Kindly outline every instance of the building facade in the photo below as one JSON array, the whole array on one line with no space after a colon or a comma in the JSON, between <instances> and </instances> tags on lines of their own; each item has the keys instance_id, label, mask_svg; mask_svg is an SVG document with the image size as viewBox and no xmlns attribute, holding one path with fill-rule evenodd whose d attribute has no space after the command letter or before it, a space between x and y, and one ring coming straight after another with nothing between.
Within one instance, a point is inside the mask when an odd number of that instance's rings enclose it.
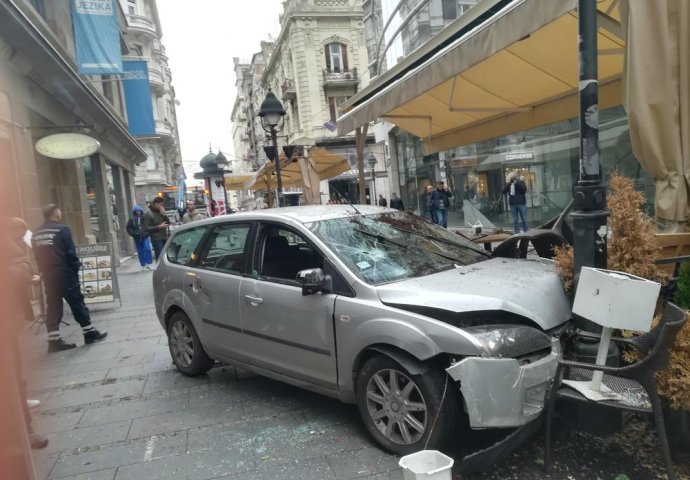
<instances>
[{"instance_id":1,"label":"building facade","mask_svg":"<svg viewBox=\"0 0 690 480\"><path fill-rule=\"evenodd\" d=\"M171 83L172 77L164 47L161 40L163 35L157 8L156 0L119 0L127 18L127 42L130 50L125 58L131 60L142 60L147 62L155 127L155 136L137 138L147 156L146 161L137 166L135 179L137 204L144 205L162 192L172 200L180 177L184 175L180 150L180 146L176 115L176 102L175 91Z\"/></svg>"},{"instance_id":2,"label":"building facade","mask_svg":"<svg viewBox=\"0 0 690 480\"><path fill-rule=\"evenodd\" d=\"M124 229L134 197L134 176L136 165L146 160L145 151L128 132L122 84L118 79L106 76L82 76L77 73L70 0L1 0L0 5L0 157L2 161L2 173L15 179L9 192L4 192L9 203L4 209L26 219L32 229L42 223L41 207L49 202L61 206L65 221L72 231L77 243L109 242L113 244L116 258L132 253L133 247ZM87 157L65 160L44 157L33 148L38 140L55 133L80 133L96 139L100 144L99 151ZM127 53L126 35L127 25L124 11L118 10L122 55Z\"/></svg>"},{"instance_id":3,"label":"building facade","mask_svg":"<svg viewBox=\"0 0 690 480\"><path fill-rule=\"evenodd\" d=\"M279 145L319 146L348 159L354 169L330 181L322 181L320 187L322 203L341 196L356 202L358 195L354 134L339 137L336 132L336 122L344 102L368 83L368 57L361 0L295 0L283 3L284 9L280 16L281 31L276 40L262 45L262 51L248 64L237 63L238 81L243 87L238 89L244 97L238 99L246 108L243 119L238 116L233 119L234 126L245 120L248 128L245 140L240 138L237 154L253 155L260 165L267 160L262 148L271 144L256 115L268 91L273 91L287 111L278 140ZM366 168L367 196L375 191L388 197L388 175L383 147L373 145L365 151L365 158L371 153L378 159L373 176L370 168ZM299 190L284 189L287 204L299 203ZM370 133L367 144L373 144L374 135Z\"/></svg>"}]
</instances>

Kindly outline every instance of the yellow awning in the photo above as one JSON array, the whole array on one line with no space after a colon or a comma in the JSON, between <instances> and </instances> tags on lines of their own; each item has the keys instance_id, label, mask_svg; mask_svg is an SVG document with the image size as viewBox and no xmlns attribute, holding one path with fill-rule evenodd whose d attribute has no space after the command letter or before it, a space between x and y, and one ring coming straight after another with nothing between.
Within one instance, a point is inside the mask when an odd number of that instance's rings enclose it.
<instances>
[{"instance_id":1,"label":"yellow awning","mask_svg":"<svg viewBox=\"0 0 690 480\"><path fill-rule=\"evenodd\" d=\"M524 0L510 3L479 26L470 29L470 17L466 21L466 32L447 46L439 44L437 50L428 52L430 58L415 67L408 63L394 67L385 75L375 80L346 104L347 113L337 120L339 134L345 134L377 118L382 118L417 136L424 141L426 155L432 153L548 124L578 116L578 86L579 82L577 0ZM621 105L621 81L624 59L624 49L617 0L605 0L597 3L599 14L598 46L599 50L600 109ZM462 18L450 27L463 31ZM483 3L499 3L494 0Z\"/></svg>"},{"instance_id":2,"label":"yellow awning","mask_svg":"<svg viewBox=\"0 0 690 480\"><path fill-rule=\"evenodd\" d=\"M229 175L225 175L224 179L225 181L225 186L227 190L245 190L244 186L247 181L252 177L252 174L231 174Z\"/></svg>"},{"instance_id":3,"label":"yellow awning","mask_svg":"<svg viewBox=\"0 0 690 480\"><path fill-rule=\"evenodd\" d=\"M288 159L282 154L280 158L282 187L298 187L305 188L305 186L318 189L313 183L335 177L351 168L348 162L344 157L334 154L323 148L313 146L308 153L308 157L295 157ZM254 174L244 184L244 189L272 189L277 187L274 162L267 162ZM304 178L303 173L307 169L311 170L309 176L315 176L315 178Z\"/></svg>"}]
</instances>

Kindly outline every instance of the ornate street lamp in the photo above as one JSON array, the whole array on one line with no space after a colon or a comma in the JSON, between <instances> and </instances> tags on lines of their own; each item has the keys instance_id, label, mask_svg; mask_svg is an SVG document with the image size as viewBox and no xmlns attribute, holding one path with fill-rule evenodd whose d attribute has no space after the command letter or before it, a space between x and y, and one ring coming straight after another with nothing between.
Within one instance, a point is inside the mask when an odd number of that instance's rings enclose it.
<instances>
[{"instance_id":1,"label":"ornate street lamp","mask_svg":"<svg viewBox=\"0 0 690 480\"><path fill-rule=\"evenodd\" d=\"M367 159L367 165L371 168L372 182L372 188L371 193L372 191L371 199L372 197L371 205L377 205L377 201L375 189L375 181L376 177L375 172L375 167L377 163L377 159L371 151Z\"/></svg>"},{"instance_id":2,"label":"ornate street lamp","mask_svg":"<svg viewBox=\"0 0 690 480\"><path fill-rule=\"evenodd\" d=\"M281 103L276 97L270 89L261 105L258 115L261 119L262 128L268 133L270 133L273 145L273 149L275 166L275 171L277 178L278 202L278 207L282 207L284 203L282 186L282 182L277 141L277 133L278 127L286 113Z\"/></svg>"}]
</instances>

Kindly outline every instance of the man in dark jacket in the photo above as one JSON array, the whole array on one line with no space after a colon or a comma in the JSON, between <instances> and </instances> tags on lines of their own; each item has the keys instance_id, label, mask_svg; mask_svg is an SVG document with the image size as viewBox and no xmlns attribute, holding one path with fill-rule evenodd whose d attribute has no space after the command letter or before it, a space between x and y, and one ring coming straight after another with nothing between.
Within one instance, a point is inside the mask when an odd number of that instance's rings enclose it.
<instances>
[{"instance_id":1,"label":"man in dark jacket","mask_svg":"<svg viewBox=\"0 0 690 480\"><path fill-rule=\"evenodd\" d=\"M396 193L391 193L390 207L397 210L404 211L404 206L402 200L398 197Z\"/></svg>"},{"instance_id":2,"label":"man in dark jacket","mask_svg":"<svg viewBox=\"0 0 690 480\"><path fill-rule=\"evenodd\" d=\"M48 334L48 351L53 352L75 348L75 344L66 342L61 338L59 327L63 314L63 297L67 302L76 320L82 328L85 343L90 344L104 339L108 333L96 330L91 323L89 311L84 302L84 298L81 292L78 276L81 263L76 254L76 250L69 227L61 223L62 213L57 205L50 204L43 208L45 222L34 233L32 237L32 244L37 263L44 282L47 302L46 323Z\"/></svg>"},{"instance_id":3,"label":"man in dark jacket","mask_svg":"<svg viewBox=\"0 0 690 480\"><path fill-rule=\"evenodd\" d=\"M527 216L526 197L526 187L525 182L521 179L519 179L516 172L511 172L508 176L508 181L503 190L503 194L509 196L509 202L512 212L514 228L514 233L518 234L520 225L518 219L518 214L522 220L523 231L527 233L528 227L526 220Z\"/></svg>"},{"instance_id":4,"label":"man in dark jacket","mask_svg":"<svg viewBox=\"0 0 690 480\"><path fill-rule=\"evenodd\" d=\"M382 207L386 207L388 206L387 201L383 196L384 195L380 194L379 193L378 206Z\"/></svg>"},{"instance_id":5,"label":"man in dark jacket","mask_svg":"<svg viewBox=\"0 0 690 480\"><path fill-rule=\"evenodd\" d=\"M450 199L453 195L442 180L437 183L437 188L431 192L430 201L436 216L436 223L440 226L447 228L448 212L450 205Z\"/></svg>"},{"instance_id":6,"label":"man in dark jacket","mask_svg":"<svg viewBox=\"0 0 690 480\"><path fill-rule=\"evenodd\" d=\"M134 239L140 265L143 270L151 270L152 259L151 250L151 243L149 238L149 234L144 227L144 212L142 208L137 205L133 209L132 215L127 224L126 229L129 235Z\"/></svg>"},{"instance_id":7,"label":"man in dark jacket","mask_svg":"<svg viewBox=\"0 0 690 480\"><path fill-rule=\"evenodd\" d=\"M168 237L168 226L170 222L165 212L163 199L157 196L153 201L149 209L144 215L144 229L150 236L151 241L155 254L156 260L158 260L162 250Z\"/></svg>"}]
</instances>

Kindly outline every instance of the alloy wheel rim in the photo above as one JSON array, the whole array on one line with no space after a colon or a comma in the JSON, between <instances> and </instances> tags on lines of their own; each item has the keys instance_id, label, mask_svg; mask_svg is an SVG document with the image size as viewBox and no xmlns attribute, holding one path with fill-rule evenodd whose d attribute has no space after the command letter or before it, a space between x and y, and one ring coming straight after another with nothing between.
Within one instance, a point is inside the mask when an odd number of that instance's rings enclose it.
<instances>
[{"instance_id":1,"label":"alloy wheel rim","mask_svg":"<svg viewBox=\"0 0 690 480\"><path fill-rule=\"evenodd\" d=\"M387 439L394 443L401 445L410 445L419 441L426 432L428 415L426 403L418 387L412 379L400 371L393 369L378 370L369 380L366 392L368 413L372 421L380 433Z\"/></svg>"},{"instance_id":2,"label":"alloy wheel rim","mask_svg":"<svg viewBox=\"0 0 690 480\"><path fill-rule=\"evenodd\" d=\"M194 355L194 343L191 331L185 323L181 321L176 321L173 325L171 329L170 343L172 354L179 366L188 367L191 365Z\"/></svg>"}]
</instances>

